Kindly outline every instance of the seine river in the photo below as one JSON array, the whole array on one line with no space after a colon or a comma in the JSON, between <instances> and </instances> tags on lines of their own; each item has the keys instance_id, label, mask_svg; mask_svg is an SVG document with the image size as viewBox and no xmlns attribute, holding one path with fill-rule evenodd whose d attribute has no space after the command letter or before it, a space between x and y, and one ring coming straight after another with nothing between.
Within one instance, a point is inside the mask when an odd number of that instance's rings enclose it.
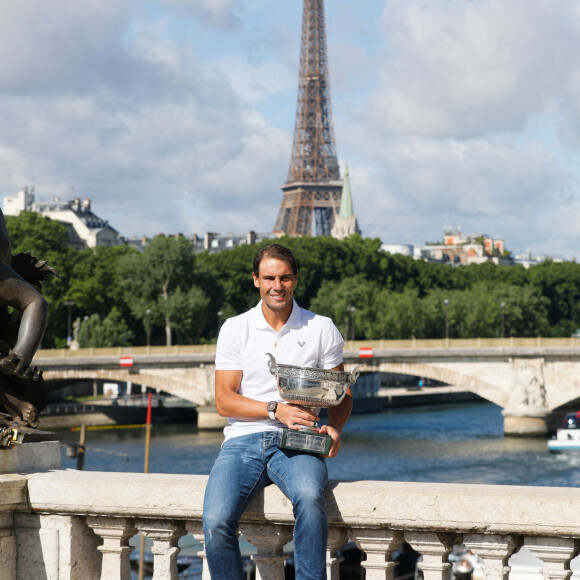
<instances>
[{"instance_id":1,"label":"seine river","mask_svg":"<svg viewBox=\"0 0 580 580\"><path fill-rule=\"evenodd\" d=\"M580 454L552 454L547 451L547 440L503 437L501 409L491 403L477 402L402 408L371 414L353 415L344 430L342 448L338 457L327 461L330 478L352 480L414 481L557 486L580 486ZM203 432L188 424L154 425L152 431L149 471L161 473L208 474L217 455L223 438L221 432ZM143 472L145 430L141 428L87 430L85 470ZM63 448L62 468L76 468L76 460L66 457L65 443L78 443L78 432L58 431Z\"/></svg>"}]
</instances>

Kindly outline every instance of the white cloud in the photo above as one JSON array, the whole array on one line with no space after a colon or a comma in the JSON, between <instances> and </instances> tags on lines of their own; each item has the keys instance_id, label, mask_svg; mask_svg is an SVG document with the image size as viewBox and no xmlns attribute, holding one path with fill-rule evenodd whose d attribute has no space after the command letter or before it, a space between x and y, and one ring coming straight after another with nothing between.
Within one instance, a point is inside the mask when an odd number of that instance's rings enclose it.
<instances>
[{"instance_id":1,"label":"white cloud","mask_svg":"<svg viewBox=\"0 0 580 580\"><path fill-rule=\"evenodd\" d=\"M580 30L580 23L575 1L569 0L553 3L542 0L512 0L508 2L495 0L460 1L434 0L427 3L416 0L392 0L387 5L384 15L384 33L390 42L390 51L381 71L382 85L371 101L371 112L388 131L445 137L461 137L500 131L519 131L524 129L529 115L545 106L557 97L572 71L580 64L575 44Z\"/></svg>"},{"instance_id":2,"label":"white cloud","mask_svg":"<svg viewBox=\"0 0 580 580\"><path fill-rule=\"evenodd\" d=\"M560 166L558 159L536 142L521 148L511 141L436 139L413 137L400 137L374 142L375 147L364 156L366 160L372 160L372 169L354 164L350 171L355 209L364 235L376 235L391 242L411 243L440 238L441 227L450 223L463 226L464 231L481 232L506 239L507 246L516 249L534 247L552 235L552 225L546 218L550 211L571 202L577 184L572 176ZM354 148L365 148L364 131Z\"/></svg>"},{"instance_id":3,"label":"white cloud","mask_svg":"<svg viewBox=\"0 0 580 580\"><path fill-rule=\"evenodd\" d=\"M204 25L213 27L227 31L242 25L241 16L244 11L244 3L240 0L162 0L158 4L177 11L180 16L184 15L193 18L199 18Z\"/></svg>"},{"instance_id":4,"label":"white cloud","mask_svg":"<svg viewBox=\"0 0 580 580\"><path fill-rule=\"evenodd\" d=\"M273 227L289 162L297 89L301 14L301 3L282 3L273 10L268 0L164 0L68 1L5 0L0 25L0 192L11 195L24 185L36 186L37 197L81 195L93 199L93 208L123 234L268 231ZM415 242L439 238L443 226L450 223L504 238L509 249L575 254L579 229L577 148L580 144L580 53L576 50L580 17L576 0L362 0L355 6L347 0L336 0L326 5L334 119L339 159L349 161L355 208L364 234L395 242Z\"/></svg>"},{"instance_id":5,"label":"white cloud","mask_svg":"<svg viewBox=\"0 0 580 580\"><path fill-rule=\"evenodd\" d=\"M576 0L548 3L541 0L429 0L388 0L383 11L381 61L374 59L378 85L367 84L366 99L354 104L351 115L336 119L340 156L350 160L354 202L364 234L381 236L385 241L410 243L438 239L445 224L461 225L464 231L483 232L505 239L508 248L518 251L532 249L540 253L544 247L560 254L573 255L578 236L572 234L574 226L555 232L555 225L565 213L570 224L578 206L578 161L573 147L580 145L580 76L577 72L580 64L576 45L580 30L580 18ZM360 74L360 64L354 64L353 76ZM340 93L333 91L333 102L340 98Z\"/></svg>"},{"instance_id":6,"label":"white cloud","mask_svg":"<svg viewBox=\"0 0 580 580\"><path fill-rule=\"evenodd\" d=\"M97 0L87 0L80 3L57 0L42 2L7 0L2 4L2 17L0 21L0 91L4 94L17 94L42 95L49 92L58 93L65 91L87 92L112 83L130 82L127 72L137 73L136 66L128 67L128 57L121 49L121 39L124 25L129 15L127 2L123 0L111 3L104 3Z\"/></svg>"},{"instance_id":7,"label":"white cloud","mask_svg":"<svg viewBox=\"0 0 580 580\"><path fill-rule=\"evenodd\" d=\"M26 12L17 4L2 22L18 38L31 24L43 30L30 46L23 42L10 48L13 53L27 50L19 68L10 69L6 52L0 62L4 85L0 85L0 133L6 141L0 144L0 181L4 194L13 193L25 184L35 185L38 197L79 195L93 198L93 209L125 235L155 234L159 232L184 231L193 223L207 230L220 227L262 230L271 228L276 215L272 214L267 227L256 208L264 198L271 197L267 183L273 179L276 187L286 169L281 167L281 146L288 146L289 134L271 129L260 115L248 107L219 70L199 61L193 48L176 44L168 37L171 26L162 19L149 25L132 19L127 9L96 10L104 4L97 2L87 10L63 2L60 11ZM60 52L64 41L76 47L76 56L46 66L50 53ZM218 16L234 5L225 1L218 6L207 2L206 9ZM27 81L40 69L44 74L35 84ZM85 36L80 29L91 21L95 27ZM92 62L100 66L100 72L83 70ZM270 215L279 199L265 203ZM62 32L71 29L75 34L63 41ZM105 30L101 40L95 39L100 28ZM7 86L19 88L14 96ZM95 11L101 22L94 22Z\"/></svg>"}]
</instances>

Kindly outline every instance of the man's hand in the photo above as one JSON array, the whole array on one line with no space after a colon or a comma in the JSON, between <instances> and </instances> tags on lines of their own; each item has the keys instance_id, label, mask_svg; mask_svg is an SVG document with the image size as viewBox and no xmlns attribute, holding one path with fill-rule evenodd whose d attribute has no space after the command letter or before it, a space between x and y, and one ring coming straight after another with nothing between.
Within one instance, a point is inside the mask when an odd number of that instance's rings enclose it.
<instances>
[{"instance_id":1,"label":"man's hand","mask_svg":"<svg viewBox=\"0 0 580 580\"><path fill-rule=\"evenodd\" d=\"M340 435L351 413L352 407L352 394L349 387L345 396L338 406L328 408L328 421L329 425L323 425L320 429L320 433L329 434L333 440L327 457L336 457L339 451L341 443L341 439ZM332 370L344 371L344 363L341 364Z\"/></svg>"},{"instance_id":2,"label":"man's hand","mask_svg":"<svg viewBox=\"0 0 580 580\"><path fill-rule=\"evenodd\" d=\"M275 414L276 419L281 422L289 428L294 430L298 430L303 426L313 427L319 417L310 408L301 406L300 405L279 403L277 407Z\"/></svg>"},{"instance_id":3,"label":"man's hand","mask_svg":"<svg viewBox=\"0 0 580 580\"><path fill-rule=\"evenodd\" d=\"M326 457L333 458L331 457L336 457L339 451L341 443L341 439L340 434L336 428L326 425L322 425L318 432L328 435L332 438L332 441L328 455Z\"/></svg>"}]
</instances>

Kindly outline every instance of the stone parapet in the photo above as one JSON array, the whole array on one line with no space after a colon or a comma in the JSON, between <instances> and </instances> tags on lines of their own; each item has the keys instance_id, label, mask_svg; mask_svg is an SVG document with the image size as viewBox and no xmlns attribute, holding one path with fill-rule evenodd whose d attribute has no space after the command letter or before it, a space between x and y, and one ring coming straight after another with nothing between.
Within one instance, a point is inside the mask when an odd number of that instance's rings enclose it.
<instances>
[{"instance_id":1,"label":"stone parapet","mask_svg":"<svg viewBox=\"0 0 580 580\"><path fill-rule=\"evenodd\" d=\"M27 492L27 483L26 478L21 475L15 474L0 474L0 514L13 511L19 509L25 509L27 505L26 490Z\"/></svg>"},{"instance_id":2,"label":"stone parapet","mask_svg":"<svg viewBox=\"0 0 580 580\"><path fill-rule=\"evenodd\" d=\"M330 481L327 490L327 508L329 520L335 526L405 529L467 533L544 535L559 537L580 537L580 519L577 514L580 503L580 489L568 488L422 483L412 482L346 481ZM197 475L120 473L62 470L28 475L28 506L37 513L57 513L81 515L102 515L161 518L200 519L207 476ZM292 504L275 486L270 486L251 503L244 516L247 522L264 521L275 523L293 523Z\"/></svg>"},{"instance_id":3,"label":"stone parapet","mask_svg":"<svg viewBox=\"0 0 580 580\"><path fill-rule=\"evenodd\" d=\"M523 546L542 560L546 578L567 578L570 574L570 560L578 553L580 489L564 488L360 481L353 482L331 481L327 488L327 508L329 519L328 578L337 580L340 561L338 550L349 539L368 555L363 563L367 580L392 578L396 564L392 555L406 542L422 554L425 580L446 579L450 567L448 556L455 544L464 543L478 556L485 578L507 580L509 576L509 557ZM155 579L177 580L178 538L188 533L203 542L201 530L202 506L207 476L92 472L63 470L27 475L7 475L0 477L0 487L4 492L0 506L0 552L7 554L19 578L45 577L57 580L129 579L130 538L140 532L153 540ZM274 486L270 486L251 503L240 524L240 532L255 545L257 552L254 557L258 579L283 578L283 568L287 555L282 548L292 536L293 517L291 502ZM43 554L43 558L31 557L25 550ZM203 580L210 579L205 564Z\"/></svg>"}]
</instances>

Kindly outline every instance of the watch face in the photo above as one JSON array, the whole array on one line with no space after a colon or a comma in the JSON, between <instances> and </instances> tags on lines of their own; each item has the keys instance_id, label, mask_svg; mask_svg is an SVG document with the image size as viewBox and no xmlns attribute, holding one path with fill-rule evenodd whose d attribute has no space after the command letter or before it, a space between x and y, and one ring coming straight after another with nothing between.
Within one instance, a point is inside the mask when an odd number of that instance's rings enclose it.
<instances>
[{"instance_id":1,"label":"watch face","mask_svg":"<svg viewBox=\"0 0 580 580\"><path fill-rule=\"evenodd\" d=\"M267 406L267 410L270 411L275 411L277 407L277 402L269 402Z\"/></svg>"}]
</instances>

